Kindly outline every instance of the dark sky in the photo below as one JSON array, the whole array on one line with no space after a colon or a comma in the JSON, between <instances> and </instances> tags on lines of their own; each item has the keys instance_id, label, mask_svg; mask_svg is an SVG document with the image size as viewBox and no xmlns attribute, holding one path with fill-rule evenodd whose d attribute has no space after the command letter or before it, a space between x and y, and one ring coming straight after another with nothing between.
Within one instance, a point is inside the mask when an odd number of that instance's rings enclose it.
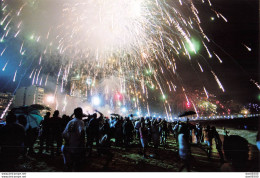
<instances>
[{"instance_id":1,"label":"dark sky","mask_svg":"<svg viewBox=\"0 0 260 178\"><path fill-rule=\"evenodd\" d=\"M210 64L211 66L221 81L225 89L226 93L218 92L217 96L224 99L232 99L243 103L253 101L257 102L257 98L259 91L255 85L250 80L251 78L259 82L259 62L258 58L259 44L259 4L258 0L216 0L212 2L214 9L223 14L228 19L228 23L226 23L221 19L217 19L215 13L205 10L208 8L198 7L202 21L202 26L205 32L212 41L210 42L216 45L211 50L216 51L223 61L220 65L217 61ZM253 49L250 53L243 44L247 45L249 47ZM209 18L209 14L215 17L214 22ZM207 78L203 80L209 80Z\"/></svg>"},{"instance_id":2,"label":"dark sky","mask_svg":"<svg viewBox=\"0 0 260 178\"><path fill-rule=\"evenodd\" d=\"M213 30L215 33L213 37L214 41L223 49L223 52L228 54L226 58L228 60L223 59L224 63L223 67L221 67L223 74L224 81L223 82L227 89L226 95L232 94L234 97L234 99L241 98L241 101L247 101L252 99L256 99L259 92L256 86L249 81L251 78L259 81L259 61L258 57L259 47L259 0L230 0L226 1L222 0L215 1L215 8L220 10L225 16L229 21L229 23L222 24L220 28L215 28L212 25ZM244 44L252 48L251 53L241 44Z\"/></svg>"}]
</instances>

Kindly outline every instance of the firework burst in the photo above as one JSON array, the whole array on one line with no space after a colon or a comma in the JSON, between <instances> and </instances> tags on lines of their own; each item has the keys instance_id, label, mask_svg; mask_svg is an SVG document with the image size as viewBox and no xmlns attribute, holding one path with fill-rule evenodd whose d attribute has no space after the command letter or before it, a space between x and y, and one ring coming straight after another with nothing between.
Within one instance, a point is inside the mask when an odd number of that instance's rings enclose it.
<instances>
[{"instance_id":1,"label":"firework burst","mask_svg":"<svg viewBox=\"0 0 260 178\"><path fill-rule=\"evenodd\" d=\"M124 91L125 102L132 102L133 108L146 108L149 114L149 100L154 90L158 90L162 97L162 101L167 117L171 117L172 111L170 102L167 96L173 95L178 87L183 93L183 98L189 100L185 92L187 84L183 84L176 63L187 60L193 60L193 55L200 54L193 39L195 35L204 47L203 51L211 58L215 56L215 60L222 62L219 56L208 47L210 40L203 30L197 6L207 6L218 17L227 22L226 18L220 13L213 9L210 1L181 0L177 1L141 0L77 0L73 1L65 0L2 0L1 7L3 15L0 22L3 29L0 42L8 44L10 40L16 39L20 46L19 52L21 56L27 55L26 60L38 58L37 64L32 67L28 75L32 80L32 84L46 84L50 73L54 71L57 81L56 93L59 86L63 92L65 86L72 81L80 81L72 83L70 91L80 90L80 95L85 96L92 95L96 91L100 91L100 87L86 84L87 80L96 81L104 81L98 86L102 86L104 95L108 98L108 88L111 88L111 83L105 83L115 76L118 82L114 91ZM225 91L219 79L214 71L210 68L212 76L221 90ZM195 60L197 71L205 73L202 64ZM200 89L209 97L206 87L202 84ZM0 50L2 57L9 46L6 46ZM17 80L16 72L20 70L16 70L13 81ZM196 110L196 103L190 101ZM22 62L17 68L24 67ZM2 70L4 71L8 62Z\"/></svg>"}]
</instances>

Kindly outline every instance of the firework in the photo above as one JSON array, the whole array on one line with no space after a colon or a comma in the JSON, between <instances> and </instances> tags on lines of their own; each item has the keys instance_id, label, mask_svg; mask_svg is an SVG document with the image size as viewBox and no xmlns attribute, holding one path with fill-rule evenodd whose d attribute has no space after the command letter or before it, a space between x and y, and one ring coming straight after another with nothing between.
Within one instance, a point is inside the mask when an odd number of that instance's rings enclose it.
<instances>
[{"instance_id":1,"label":"firework","mask_svg":"<svg viewBox=\"0 0 260 178\"><path fill-rule=\"evenodd\" d=\"M202 28L197 6L205 6L212 10L217 16L227 22L226 18L219 12L213 9L210 1L204 1L194 4L192 0L167 1L149 0L77 0L73 1L65 0L21 0L2 0L1 8L3 13L1 24L4 30L0 41L10 40L15 38L20 46L19 54L25 56L25 60L38 59L37 63L40 67L33 67L29 76L33 84L42 84L43 76L47 74L45 81L45 87L50 73L56 73L51 77L56 77L57 84L55 90L55 96L60 86L62 93L67 83L71 82L70 94L75 96L77 91L80 96L88 97L97 93L103 93L108 103L114 95L119 92L123 94L123 104L129 103L139 111L145 107L150 116L149 104L153 90L158 90L157 94L160 93L167 117L171 117L172 108L168 98L179 88L187 102L191 103L196 111L196 103L189 101L181 76L177 68L177 61L194 60L201 73L205 73L200 62L192 57L201 54L193 40L193 36L198 37L204 48L200 50L207 52L209 58L213 58L210 46L210 40L204 32ZM224 88L214 71L210 70L220 88L224 93ZM209 99L208 92L203 84L201 88ZM213 51L216 60L222 63L221 58ZM0 51L2 56L8 47L6 47ZM15 81L17 69L13 80ZM6 68L8 61L2 70ZM18 67L22 67L21 61ZM66 106L64 103L63 110Z\"/></svg>"}]
</instances>

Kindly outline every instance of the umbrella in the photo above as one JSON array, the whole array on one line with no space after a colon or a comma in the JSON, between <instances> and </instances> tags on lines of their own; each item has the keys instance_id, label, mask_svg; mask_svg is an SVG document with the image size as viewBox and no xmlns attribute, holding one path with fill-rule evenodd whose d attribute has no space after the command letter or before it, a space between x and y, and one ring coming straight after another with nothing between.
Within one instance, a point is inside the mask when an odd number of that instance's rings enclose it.
<instances>
[{"instance_id":1,"label":"umbrella","mask_svg":"<svg viewBox=\"0 0 260 178\"><path fill-rule=\"evenodd\" d=\"M113 113L109 115L121 117L119 114Z\"/></svg>"},{"instance_id":2,"label":"umbrella","mask_svg":"<svg viewBox=\"0 0 260 178\"><path fill-rule=\"evenodd\" d=\"M196 112L192 111L187 111L183 113L178 116L178 117L182 117L196 114Z\"/></svg>"},{"instance_id":3,"label":"umbrella","mask_svg":"<svg viewBox=\"0 0 260 178\"><path fill-rule=\"evenodd\" d=\"M22 115L26 117L27 123L25 127L26 131L29 127L33 128L36 128L40 126L40 122L44 119L43 118L40 114L39 110L47 109L44 107L46 106L37 105L33 105L31 106L24 106L16 108L13 108L12 111L17 116L18 116Z\"/></svg>"},{"instance_id":4,"label":"umbrella","mask_svg":"<svg viewBox=\"0 0 260 178\"><path fill-rule=\"evenodd\" d=\"M139 116L136 114L129 114L128 117Z\"/></svg>"},{"instance_id":5,"label":"umbrella","mask_svg":"<svg viewBox=\"0 0 260 178\"><path fill-rule=\"evenodd\" d=\"M44 105L36 104L34 104L30 106L30 108L38 110L49 110L49 111L52 109Z\"/></svg>"}]
</instances>

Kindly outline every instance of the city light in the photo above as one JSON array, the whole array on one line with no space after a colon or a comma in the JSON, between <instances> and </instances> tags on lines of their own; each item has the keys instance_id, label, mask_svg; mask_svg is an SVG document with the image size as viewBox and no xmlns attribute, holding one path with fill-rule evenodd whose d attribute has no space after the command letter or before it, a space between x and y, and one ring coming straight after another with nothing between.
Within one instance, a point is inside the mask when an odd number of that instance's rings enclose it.
<instances>
[{"instance_id":1,"label":"city light","mask_svg":"<svg viewBox=\"0 0 260 178\"><path fill-rule=\"evenodd\" d=\"M101 103L101 101L99 97L98 96L94 96L92 99L92 104L95 106L99 106Z\"/></svg>"},{"instance_id":2,"label":"city light","mask_svg":"<svg viewBox=\"0 0 260 178\"><path fill-rule=\"evenodd\" d=\"M55 99L56 98L52 95L48 95L46 98L47 103L49 104L54 103Z\"/></svg>"},{"instance_id":3,"label":"city light","mask_svg":"<svg viewBox=\"0 0 260 178\"><path fill-rule=\"evenodd\" d=\"M124 106L122 109L123 114L124 112L125 114L127 110Z\"/></svg>"}]
</instances>

